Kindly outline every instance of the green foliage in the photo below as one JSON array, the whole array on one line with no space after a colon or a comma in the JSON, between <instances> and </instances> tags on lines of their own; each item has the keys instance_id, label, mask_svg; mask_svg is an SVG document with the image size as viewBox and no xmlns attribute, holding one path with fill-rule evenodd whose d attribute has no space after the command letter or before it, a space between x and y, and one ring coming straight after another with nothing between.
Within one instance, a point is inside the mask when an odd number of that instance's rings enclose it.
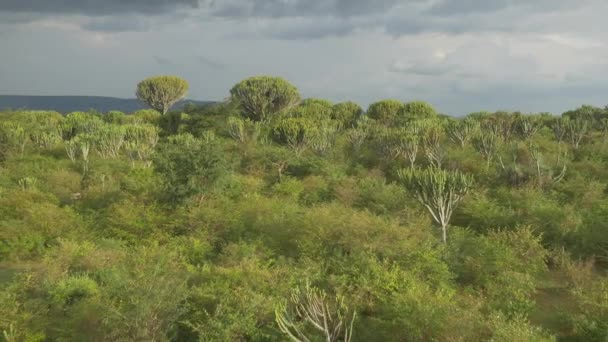
<instances>
[{"instance_id":1,"label":"green foliage","mask_svg":"<svg viewBox=\"0 0 608 342\"><path fill-rule=\"evenodd\" d=\"M205 106L193 106L163 115L153 109L132 113L59 113L39 111L0 111L0 341L286 341L284 331L298 329L313 342L325 333L300 314L307 303L323 304L335 323L356 317L352 328L352 341L603 341L606 337L606 301L608 138L606 110L586 106L557 119L547 114L523 115L517 112L475 113L463 119L449 119L422 102L381 101L371 106L367 116L352 102L334 104L318 98L301 101L295 89L284 81L264 77L246 80L236 86L231 101ZM449 224L450 239L443 245L430 226L435 223L442 227L445 242Z\"/></svg>"},{"instance_id":2,"label":"green foliage","mask_svg":"<svg viewBox=\"0 0 608 342\"><path fill-rule=\"evenodd\" d=\"M300 96L297 88L292 85L287 81L279 77L255 76L244 80L235 85L230 91L232 101L239 106L244 116L254 121L264 121L276 114L282 111L292 108L300 102Z\"/></svg>"},{"instance_id":3,"label":"green foliage","mask_svg":"<svg viewBox=\"0 0 608 342\"><path fill-rule=\"evenodd\" d=\"M367 111L367 116L385 125L391 125L395 124L404 110L405 106L401 101L390 99L382 100L371 104Z\"/></svg>"},{"instance_id":4,"label":"green foliage","mask_svg":"<svg viewBox=\"0 0 608 342\"><path fill-rule=\"evenodd\" d=\"M403 108L403 112L404 112L403 116L408 120L431 119L437 117L437 113L434 107L428 103L421 101L413 101L405 104Z\"/></svg>"},{"instance_id":5,"label":"green foliage","mask_svg":"<svg viewBox=\"0 0 608 342\"><path fill-rule=\"evenodd\" d=\"M345 127L350 127L354 126L364 113L363 109L357 104L353 102L344 102L333 105L332 110L332 119L339 121Z\"/></svg>"},{"instance_id":6,"label":"green foliage","mask_svg":"<svg viewBox=\"0 0 608 342\"><path fill-rule=\"evenodd\" d=\"M527 315L534 305L532 298L535 290L535 278L546 271L546 260L547 254L538 237L534 236L528 227L519 227L512 231L493 231L486 236L475 236L465 231L457 231L453 233L449 249L449 261L452 269L457 274L457 280L466 286L471 286L484 292L489 299L488 305L495 310L499 310L511 317L519 317Z\"/></svg>"},{"instance_id":7,"label":"green foliage","mask_svg":"<svg viewBox=\"0 0 608 342\"><path fill-rule=\"evenodd\" d=\"M163 115L165 115L174 104L186 96L189 88L188 82L183 79L176 76L156 76L145 79L137 85L136 94L137 98L145 104L154 109Z\"/></svg>"},{"instance_id":8,"label":"green foliage","mask_svg":"<svg viewBox=\"0 0 608 342\"><path fill-rule=\"evenodd\" d=\"M215 141L202 141L188 134L176 135L172 140L161 145L158 152L154 157L154 170L159 173L163 179L164 191L167 201L176 204L194 196L202 200L225 169L225 163L221 146Z\"/></svg>"}]
</instances>

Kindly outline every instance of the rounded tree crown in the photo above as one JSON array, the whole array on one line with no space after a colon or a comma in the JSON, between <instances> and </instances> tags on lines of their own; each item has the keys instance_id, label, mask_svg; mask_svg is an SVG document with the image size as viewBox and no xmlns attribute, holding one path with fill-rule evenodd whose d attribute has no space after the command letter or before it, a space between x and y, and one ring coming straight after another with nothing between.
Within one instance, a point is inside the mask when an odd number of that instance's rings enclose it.
<instances>
[{"instance_id":1,"label":"rounded tree crown","mask_svg":"<svg viewBox=\"0 0 608 342\"><path fill-rule=\"evenodd\" d=\"M353 102L342 102L344 103L339 103L333 106L333 111L332 115L333 119L343 122L345 124L352 124L361 117L363 113L363 109L357 104Z\"/></svg>"},{"instance_id":2,"label":"rounded tree crown","mask_svg":"<svg viewBox=\"0 0 608 342\"><path fill-rule=\"evenodd\" d=\"M403 110L406 117L413 119L420 119L433 118L437 116L437 113L434 107L430 104L426 102L422 101L413 101L405 104Z\"/></svg>"},{"instance_id":3,"label":"rounded tree crown","mask_svg":"<svg viewBox=\"0 0 608 342\"><path fill-rule=\"evenodd\" d=\"M404 109L404 105L401 101L393 99L386 99L374 103L369 106L367 113L369 117L378 121L385 124L390 124L394 122L397 118L402 110Z\"/></svg>"},{"instance_id":4,"label":"rounded tree crown","mask_svg":"<svg viewBox=\"0 0 608 342\"><path fill-rule=\"evenodd\" d=\"M136 95L138 99L147 105L163 114L164 114L177 102L186 96L189 88L189 85L187 81L177 76L156 76L145 79L137 85Z\"/></svg>"},{"instance_id":5,"label":"rounded tree crown","mask_svg":"<svg viewBox=\"0 0 608 342\"><path fill-rule=\"evenodd\" d=\"M298 89L290 83L284 79L279 77L259 76L255 76L246 79L238 83L230 90L231 100L239 106L244 116L256 121L265 121L268 117L295 106L300 102L301 98Z\"/></svg>"}]
</instances>

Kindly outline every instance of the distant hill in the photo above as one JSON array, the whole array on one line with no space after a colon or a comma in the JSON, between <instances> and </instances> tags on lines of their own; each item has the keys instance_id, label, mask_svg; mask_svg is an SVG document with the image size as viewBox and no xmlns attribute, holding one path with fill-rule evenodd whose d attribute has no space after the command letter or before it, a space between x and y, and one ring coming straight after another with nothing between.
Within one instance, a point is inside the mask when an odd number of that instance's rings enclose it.
<instances>
[{"instance_id":1,"label":"distant hill","mask_svg":"<svg viewBox=\"0 0 608 342\"><path fill-rule=\"evenodd\" d=\"M114 110L127 113L146 108L136 99L126 99L109 97L91 96L31 96L9 95L0 95L0 110L12 109L45 110L53 110L62 113L67 113L75 111L82 111L95 110L101 112L106 112ZM212 104L214 102L206 101L182 100L171 109L179 109L188 103L192 103L198 105Z\"/></svg>"}]
</instances>

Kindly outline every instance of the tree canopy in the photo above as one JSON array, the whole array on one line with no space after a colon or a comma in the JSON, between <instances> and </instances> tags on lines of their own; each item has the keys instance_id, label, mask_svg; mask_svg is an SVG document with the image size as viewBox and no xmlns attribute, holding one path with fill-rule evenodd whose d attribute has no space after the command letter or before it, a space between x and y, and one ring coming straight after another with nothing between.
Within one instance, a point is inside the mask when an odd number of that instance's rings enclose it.
<instances>
[{"instance_id":1,"label":"tree canopy","mask_svg":"<svg viewBox=\"0 0 608 342\"><path fill-rule=\"evenodd\" d=\"M145 79L137 85L136 94L137 98L145 104L161 113L164 116L174 104L184 98L187 94L189 87L188 82L183 79L176 76L156 76Z\"/></svg>"},{"instance_id":2,"label":"tree canopy","mask_svg":"<svg viewBox=\"0 0 608 342\"><path fill-rule=\"evenodd\" d=\"M263 121L280 112L296 106L300 102L301 98L297 88L281 77L256 76L243 80L238 83L230 90L231 100L237 104L245 117L255 121Z\"/></svg>"},{"instance_id":3,"label":"tree canopy","mask_svg":"<svg viewBox=\"0 0 608 342\"><path fill-rule=\"evenodd\" d=\"M229 101L165 113L152 109L128 113L75 112L64 115L54 112L21 110L0 112L0 341L548 341L605 341L608 337L608 191L608 122L601 109L586 106L557 117L546 113L482 112L461 118L441 116L427 103L384 100L371 105L366 114L356 103L310 98L302 101L296 89L280 78L255 77L236 84Z\"/></svg>"}]
</instances>

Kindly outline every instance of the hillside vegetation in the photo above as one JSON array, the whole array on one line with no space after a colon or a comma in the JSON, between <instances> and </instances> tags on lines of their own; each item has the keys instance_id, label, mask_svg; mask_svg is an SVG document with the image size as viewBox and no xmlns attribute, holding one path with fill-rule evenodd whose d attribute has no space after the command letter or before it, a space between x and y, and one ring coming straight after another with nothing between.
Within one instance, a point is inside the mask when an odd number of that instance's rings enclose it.
<instances>
[{"instance_id":1,"label":"hillside vegetation","mask_svg":"<svg viewBox=\"0 0 608 342\"><path fill-rule=\"evenodd\" d=\"M59 114L45 111L10 111L0 112L0 340L11 341L600 341L608 341L608 193L608 109L585 106L561 115L483 112L456 119L439 114L429 103L382 100L365 110L350 102L335 104L323 99L301 99L298 90L283 79L256 76L233 86L227 102L160 114L156 111Z\"/></svg>"}]
</instances>

